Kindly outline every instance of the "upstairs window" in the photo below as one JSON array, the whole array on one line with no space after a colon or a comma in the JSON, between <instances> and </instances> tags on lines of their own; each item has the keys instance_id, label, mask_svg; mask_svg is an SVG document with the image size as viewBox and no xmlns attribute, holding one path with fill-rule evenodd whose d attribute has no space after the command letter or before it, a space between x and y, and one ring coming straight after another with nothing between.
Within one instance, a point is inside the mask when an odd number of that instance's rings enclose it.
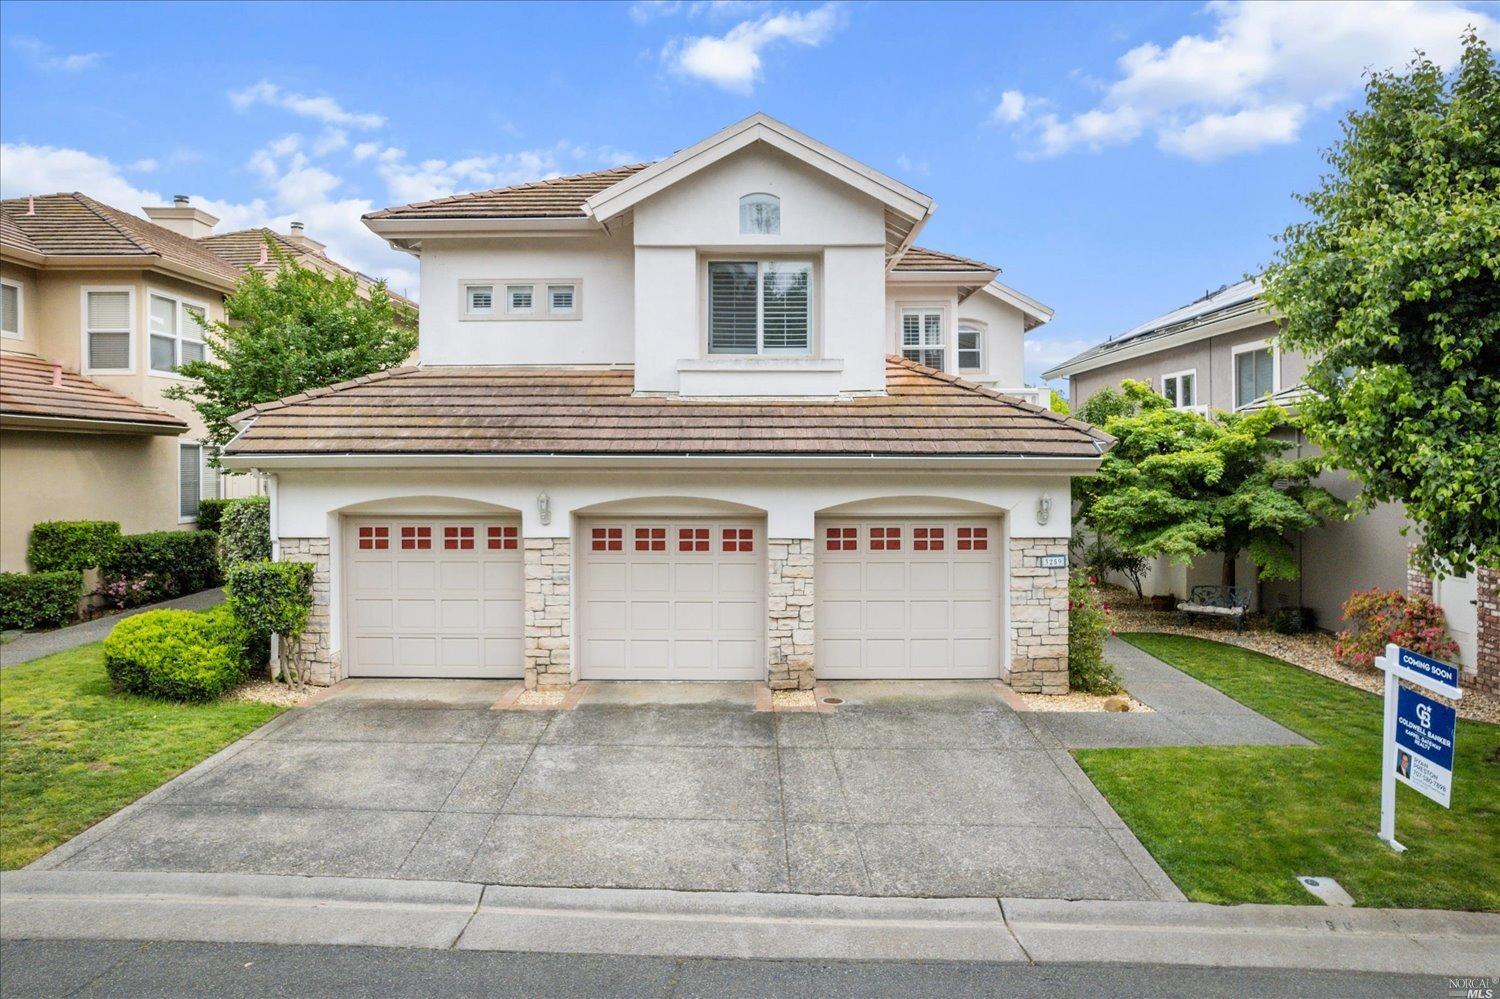
<instances>
[{"instance_id":1,"label":"upstairs window","mask_svg":"<svg viewBox=\"0 0 1500 999\"><path fill-rule=\"evenodd\" d=\"M811 350L811 263L807 261L719 261L708 264L709 288L709 324L708 349L710 354L808 354Z\"/></svg>"},{"instance_id":2,"label":"upstairs window","mask_svg":"<svg viewBox=\"0 0 1500 999\"><path fill-rule=\"evenodd\" d=\"M1193 408L1196 404L1196 370L1162 376L1162 395L1175 407L1179 409Z\"/></svg>"},{"instance_id":3,"label":"upstairs window","mask_svg":"<svg viewBox=\"0 0 1500 999\"><path fill-rule=\"evenodd\" d=\"M939 370L944 370L944 338L942 309L934 308L902 309L901 342L903 358Z\"/></svg>"},{"instance_id":4,"label":"upstairs window","mask_svg":"<svg viewBox=\"0 0 1500 999\"><path fill-rule=\"evenodd\" d=\"M0 282L0 335L11 338L19 338L23 337L22 322L22 293L20 284L6 280Z\"/></svg>"},{"instance_id":5,"label":"upstairs window","mask_svg":"<svg viewBox=\"0 0 1500 999\"><path fill-rule=\"evenodd\" d=\"M764 193L751 193L740 198L740 233L755 235L780 235L780 211L779 200L776 196Z\"/></svg>"},{"instance_id":6,"label":"upstairs window","mask_svg":"<svg viewBox=\"0 0 1500 999\"><path fill-rule=\"evenodd\" d=\"M1274 356L1270 349L1265 347L1256 347L1234 354L1235 382L1235 406L1238 407L1275 392Z\"/></svg>"},{"instance_id":7,"label":"upstairs window","mask_svg":"<svg viewBox=\"0 0 1500 999\"><path fill-rule=\"evenodd\" d=\"M151 371L172 374L182 365L205 358L204 325L206 314L204 307L153 292L149 298L149 358Z\"/></svg>"},{"instance_id":8,"label":"upstairs window","mask_svg":"<svg viewBox=\"0 0 1500 999\"><path fill-rule=\"evenodd\" d=\"M87 345L87 364L90 370L130 370L132 366L132 293L127 290L87 291L85 306L85 333Z\"/></svg>"},{"instance_id":9,"label":"upstairs window","mask_svg":"<svg viewBox=\"0 0 1500 999\"><path fill-rule=\"evenodd\" d=\"M972 325L960 325L957 334L958 364L960 369L975 370L983 370L983 329Z\"/></svg>"}]
</instances>

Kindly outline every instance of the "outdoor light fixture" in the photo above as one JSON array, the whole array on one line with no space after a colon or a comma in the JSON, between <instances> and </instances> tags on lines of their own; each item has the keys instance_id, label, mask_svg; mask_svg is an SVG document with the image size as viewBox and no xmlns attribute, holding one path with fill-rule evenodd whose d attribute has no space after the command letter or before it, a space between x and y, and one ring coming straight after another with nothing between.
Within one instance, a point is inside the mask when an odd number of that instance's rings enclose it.
<instances>
[{"instance_id":1,"label":"outdoor light fixture","mask_svg":"<svg viewBox=\"0 0 1500 999\"><path fill-rule=\"evenodd\" d=\"M547 493L543 492L537 496L537 505L540 523L544 525L550 524L551 517L550 502L550 498Z\"/></svg>"},{"instance_id":2,"label":"outdoor light fixture","mask_svg":"<svg viewBox=\"0 0 1500 999\"><path fill-rule=\"evenodd\" d=\"M1052 502L1050 495L1045 493L1038 498L1036 508L1036 519L1038 524L1044 525L1049 521Z\"/></svg>"}]
</instances>

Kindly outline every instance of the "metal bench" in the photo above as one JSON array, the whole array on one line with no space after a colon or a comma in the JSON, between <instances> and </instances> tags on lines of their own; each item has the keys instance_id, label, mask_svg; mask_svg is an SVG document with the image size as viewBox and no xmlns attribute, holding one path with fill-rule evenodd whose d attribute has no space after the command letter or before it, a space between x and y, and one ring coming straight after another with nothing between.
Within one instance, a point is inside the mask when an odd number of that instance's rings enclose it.
<instances>
[{"instance_id":1,"label":"metal bench","mask_svg":"<svg viewBox=\"0 0 1500 999\"><path fill-rule=\"evenodd\" d=\"M1248 587L1213 585L1194 585L1187 601L1178 603L1176 609L1186 617L1198 615L1233 619L1237 631L1243 630L1245 618L1249 611L1253 591Z\"/></svg>"}]
</instances>

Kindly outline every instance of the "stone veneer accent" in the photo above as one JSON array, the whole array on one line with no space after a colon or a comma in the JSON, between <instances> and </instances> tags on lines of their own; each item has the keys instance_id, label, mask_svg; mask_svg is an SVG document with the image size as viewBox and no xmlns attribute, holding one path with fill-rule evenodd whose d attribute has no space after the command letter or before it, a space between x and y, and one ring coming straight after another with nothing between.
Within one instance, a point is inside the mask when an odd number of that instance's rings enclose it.
<instances>
[{"instance_id":1,"label":"stone veneer accent","mask_svg":"<svg viewBox=\"0 0 1500 999\"><path fill-rule=\"evenodd\" d=\"M773 690L812 689L814 685L815 640L814 541L810 539L773 539L768 540L768 575L767 598L768 635L768 683Z\"/></svg>"},{"instance_id":2,"label":"stone veneer accent","mask_svg":"<svg viewBox=\"0 0 1500 999\"><path fill-rule=\"evenodd\" d=\"M328 686L346 677L340 658L331 648L330 605L331 593L330 539L325 537L311 538L294 538L284 537L279 539L279 559L291 562L310 562L314 565L313 602L307 625L304 631L299 655L309 673L310 683L322 686Z\"/></svg>"},{"instance_id":3,"label":"stone veneer accent","mask_svg":"<svg viewBox=\"0 0 1500 999\"><path fill-rule=\"evenodd\" d=\"M1054 569L1042 568L1039 560L1045 555L1068 556L1067 538L1012 538L1009 542L1010 602L1009 620L1013 643L1009 684L1016 692L1062 694L1068 692L1068 571L1066 567Z\"/></svg>"},{"instance_id":4,"label":"stone veneer accent","mask_svg":"<svg viewBox=\"0 0 1500 999\"><path fill-rule=\"evenodd\" d=\"M571 607L572 573L570 540L566 538L524 538L524 639L525 685L527 689L569 687L573 681L571 666Z\"/></svg>"}]
</instances>

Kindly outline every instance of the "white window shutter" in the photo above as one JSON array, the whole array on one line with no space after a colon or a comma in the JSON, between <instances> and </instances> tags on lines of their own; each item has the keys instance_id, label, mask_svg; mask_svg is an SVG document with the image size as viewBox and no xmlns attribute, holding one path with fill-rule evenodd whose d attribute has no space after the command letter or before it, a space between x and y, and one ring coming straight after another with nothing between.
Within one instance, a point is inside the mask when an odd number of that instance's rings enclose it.
<instances>
[{"instance_id":1,"label":"white window shutter","mask_svg":"<svg viewBox=\"0 0 1500 999\"><path fill-rule=\"evenodd\" d=\"M194 444L182 444L179 451L179 515L183 518L192 518L198 515L201 496L202 473L201 468L201 447Z\"/></svg>"},{"instance_id":2,"label":"white window shutter","mask_svg":"<svg viewBox=\"0 0 1500 999\"><path fill-rule=\"evenodd\" d=\"M810 287L811 267L805 263L781 263L771 262L764 265L762 284L762 330L763 350L772 353L806 353L810 348Z\"/></svg>"},{"instance_id":3,"label":"white window shutter","mask_svg":"<svg viewBox=\"0 0 1500 999\"><path fill-rule=\"evenodd\" d=\"M757 265L753 262L711 262L709 268L709 353L755 353L757 349Z\"/></svg>"}]
</instances>

